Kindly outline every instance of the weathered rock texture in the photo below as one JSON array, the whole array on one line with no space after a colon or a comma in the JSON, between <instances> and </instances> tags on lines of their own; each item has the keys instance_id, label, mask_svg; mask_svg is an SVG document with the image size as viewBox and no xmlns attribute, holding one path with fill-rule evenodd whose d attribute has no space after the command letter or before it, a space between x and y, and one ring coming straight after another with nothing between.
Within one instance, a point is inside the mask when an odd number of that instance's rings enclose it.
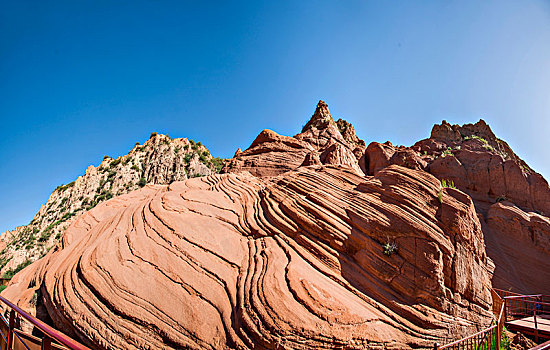
<instances>
[{"instance_id":1,"label":"weathered rock texture","mask_svg":"<svg viewBox=\"0 0 550 350\"><path fill-rule=\"evenodd\" d=\"M168 186L150 186L104 203L77 219L66 232L61 246L19 274L3 295L14 300L33 293L20 290L39 288L44 304L56 326L88 341L95 347L108 348L113 342L116 348L172 347L213 348L231 347L252 348L274 348L277 344L291 348L347 347L358 348L382 346L389 348L427 347L450 334L457 336L471 332L491 322L490 278L480 224L470 198L457 190L443 190L442 203L438 199L441 183L431 175L397 166L388 167L372 178L361 177L352 169L330 166L311 166L277 177L260 179L247 173L219 175L173 183ZM384 254L384 245L390 241L399 248L388 256Z\"/></svg>"},{"instance_id":2,"label":"weathered rock texture","mask_svg":"<svg viewBox=\"0 0 550 350\"><path fill-rule=\"evenodd\" d=\"M89 166L84 175L67 185L62 185L55 189L47 201L40 209L29 224L3 233L0 237L0 275L9 275L41 257L58 242L65 229L80 215L103 201L135 190L147 184L167 184L192 177L209 175L221 169L221 160L212 157L206 147L201 144L185 138L172 139L166 135L152 133L151 138L142 145L136 144L128 154L115 159L105 156L99 167Z\"/></svg>"},{"instance_id":3,"label":"weathered rock texture","mask_svg":"<svg viewBox=\"0 0 550 350\"><path fill-rule=\"evenodd\" d=\"M550 294L550 229L548 225L550 213L550 189L547 181L517 156L505 142L497 138L485 122L481 119L478 123L461 126L451 125L445 121L440 125L434 125L430 138L418 142L412 147L395 147L388 142L383 144L373 142L367 147L366 154L368 174L372 175L392 164L397 164L413 169L424 169L441 180L454 183L456 187L471 196L481 220L489 257L495 262L496 269L493 279L493 285L498 288L511 289L518 292Z\"/></svg>"},{"instance_id":4,"label":"weathered rock texture","mask_svg":"<svg viewBox=\"0 0 550 350\"><path fill-rule=\"evenodd\" d=\"M246 150L238 150L220 174L174 182L169 185L152 185L106 201L77 218L66 231L61 242L43 258L20 272L2 294L95 348L212 348L265 349L362 348L389 349L432 348L433 343L456 339L487 326L492 320L491 283L539 291L546 288L548 270L531 280L526 273L526 265L513 264L513 256L525 257L531 263L548 263L547 183L530 169L501 141L495 138L485 122L461 127L444 124L435 127L431 137L410 147L373 143L367 148L347 121L334 121L322 100L301 133L291 138L265 129ZM453 180L459 189L442 187L442 180ZM517 270L501 272L507 261ZM491 260L485 250L486 237L490 247ZM37 305L29 304L36 292ZM529 257L517 253L522 248Z\"/></svg>"},{"instance_id":5,"label":"weathered rock texture","mask_svg":"<svg viewBox=\"0 0 550 350\"><path fill-rule=\"evenodd\" d=\"M316 164L339 165L352 168L359 174L363 174L360 160L365 148L364 142L357 137L352 125L342 120L334 122L325 102L320 101L313 116L304 127L301 133L292 137L282 136L270 130L262 131L247 150L236 153L234 158L224 167L224 172L234 172L247 171L257 176L274 176L304 166Z\"/></svg>"}]
</instances>

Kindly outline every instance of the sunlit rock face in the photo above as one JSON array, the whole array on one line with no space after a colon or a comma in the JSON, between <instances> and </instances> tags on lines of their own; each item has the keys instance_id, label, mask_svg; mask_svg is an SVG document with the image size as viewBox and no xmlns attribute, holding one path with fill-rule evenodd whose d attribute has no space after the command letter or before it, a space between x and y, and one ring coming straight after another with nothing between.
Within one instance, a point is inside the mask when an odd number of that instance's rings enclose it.
<instances>
[{"instance_id":1,"label":"sunlit rock face","mask_svg":"<svg viewBox=\"0 0 550 350\"><path fill-rule=\"evenodd\" d=\"M261 132L248 149L242 152L238 152L232 160L225 167L225 172L236 172L247 171L256 176L275 176L291 170L295 170L301 166L315 164L340 165L354 169L357 173L363 175L366 170L361 159L366 148L363 141L356 136L352 125L340 119L338 123L334 121L325 102L320 101L311 119L303 128L302 132L292 137L279 135L273 131L267 129Z\"/></svg>"},{"instance_id":2,"label":"sunlit rock face","mask_svg":"<svg viewBox=\"0 0 550 350\"><path fill-rule=\"evenodd\" d=\"M259 178L246 173L219 175L173 183L168 186L151 186L102 204L80 218L66 231L62 247L21 273L5 295L13 299L33 280L40 289L45 306L55 325L99 348L108 348L112 343L117 348L182 348L271 348L278 344L291 348L346 347L359 348L385 344L388 348L428 347L445 336L466 334L491 321L490 278L480 225L469 197L457 190L444 190L439 201L440 182L431 175L393 165L369 178L357 175L354 170L335 166L311 166L277 177ZM384 244L395 243L395 250L384 255Z\"/></svg>"},{"instance_id":3,"label":"sunlit rock face","mask_svg":"<svg viewBox=\"0 0 550 350\"><path fill-rule=\"evenodd\" d=\"M522 167L520 159L497 141L472 137L477 132L488 138L486 123L460 127L444 124L435 127L431 137L411 147L372 143L367 147L355 134L352 124L334 121L322 100L301 133L290 138L264 129L247 150L238 151L220 174L174 182L169 185L151 185L105 202L76 219L63 236L63 241L42 259L19 273L2 295L47 318L59 328L95 348L138 349L146 348L249 349L385 348L390 349L433 348L433 344L459 338L486 327L492 320L491 283L508 283L517 289L540 289L546 272L529 284L525 268L506 273L506 257L516 255L518 249L528 249L522 257L534 263L548 256L549 220L544 214L531 212L529 208L545 205L544 178L521 173L542 190L519 204L512 202L519 187L507 180L515 173L506 171L485 183L484 176L496 156ZM40 298L36 309L28 303L36 290ZM457 188L443 188L442 179L453 180ZM510 198L496 200L496 188ZM532 243L521 247L513 244L514 239ZM496 240L502 234L510 239Z\"/></svg>"},{"instance_id":4,"label":"sunlit rock face","mask_svg":"<svg viewBox=\"0 0 550 350\"><path fill-rule=\"evenodd\" d=\"M442 181L453 184L472 198L481 222L488 254L496 266L492 281L494 287L528 294L539 293L550 294L550 225L550 188L547 181L532 169L512 151L505 141L498 139L484 121L482 120L474 124L452 125L444 121L433 127L430 138L418 142L411 147L397 147L388 142L383 144L373 142L367 147L365 155L368 174L373 175L393 163L412 169L422 169L430 173Z\"/></svg>"}]
</instances>

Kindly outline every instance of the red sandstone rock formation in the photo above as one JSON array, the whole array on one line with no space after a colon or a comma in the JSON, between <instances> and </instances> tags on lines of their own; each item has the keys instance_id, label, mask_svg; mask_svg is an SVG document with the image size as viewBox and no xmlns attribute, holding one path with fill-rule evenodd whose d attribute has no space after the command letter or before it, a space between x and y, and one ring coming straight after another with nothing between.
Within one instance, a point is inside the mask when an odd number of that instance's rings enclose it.
<instances>
[{"instance_id":1,"label":"red sandstone rock formation","mask_svg":"<svg viewBox=\"0 0 550 350\"><path fill-rule=\"evenodd\" d=\"M483 122L461 127L445 124L435 126L431 137L411 147L395 147L390 143L365 145L355 134L352 126L343 121L334 122L322 100L301 133L291 138L265 129L245 151L238 152L224 170L226 174L191 179L166 185L152 185L105 202L78 218L65 233L62 243L42 259L18 273L3 295L32 310L28 302L36 291L40 295L36 313L46 313L59 328L97 348L298 348L429 348L435 343L461 337L487 325L492 321L491 284L541 292L547 287L550 221L547 216L549 189L544 179L526 166ZM546 268L534 278L527 278L528 265ZM442 187L441 179L453 180L459 189ZM513 257L525 259L526 263L516 264Z\"/></svg>"},{"instance_id":2,"label":"red sandstone rock formation","mask_svg":"<svg viewBox=\"0 0 550 350\"><path fill-rule=\"evenodd\" d=\"M365 157L367 161L369 174L374 174L392 163L415 169L425 169L439 179L453 182L457 188L471 196L482 221L488 255L494 262L496 266L493 282L495 287L529 293L550 293L550 253L548 249L550 238L550 228L547 223L550 215L550 189L547 181L539 174L535 172L511 150L505 142L497 138L485 122L481 120L475 124L467 124L463 126L451 125L444 121L441 125L434 125L430 138L417 142L414 146L397 148L388 143L383 144L371 143L367 148ZM536 269L537 273L533 275L532 270ZM400 152L407 156L401 158Z\"/></svg>"},{"instance_id":3,"label":"red sandstone rock formation","mask_svg":"<svg viewBox=\"0 0 550 350\"><path fill-rule=\"evenodd\" d=\"M364 152L364 143L355 134L353 126L343 120L339 120L340 126L343 130L345 138L332 118L325 102L320 101L312 117L304 127L301 133L291 137L279 135L273 131L269 130L262 131L247 150L236 154L229 164L224 168L224 172L236 172L247 171L257 176L275 176L298 168L303 165L322 164L340 165L354 169L358 174L363 174L365 169L361 170L359 161Z\"/></svg>"},{"instance_id":4,"label":"red sandstone rock formation","mask_svg":"<svg viewBox=\"0 0 550 350\"><path fill-rule=\"evenodd\" d=\"M491 321L490 277L480 224L470 198L457 190L443 190L441 203L438 198L441 188L439 181L427 173L393 166L380 171L376 177L366 178L347 168L330 166L311 166L276 177L258 178L246 173L220 175L174 183L168 186L150 186L104 203L78 219L64 235L63 245L23 271L4 293L5 297L26 299L38 286L46 308L56 326L102 349L113 343L116 348L168 347L219 348L271 348L278 344L292 348L338 347L360 348L386 345L390 348L428 347L443 337L464 335ZM384 244L395 243L397 250L385 256Z\"/></svg>"}]
</instances>

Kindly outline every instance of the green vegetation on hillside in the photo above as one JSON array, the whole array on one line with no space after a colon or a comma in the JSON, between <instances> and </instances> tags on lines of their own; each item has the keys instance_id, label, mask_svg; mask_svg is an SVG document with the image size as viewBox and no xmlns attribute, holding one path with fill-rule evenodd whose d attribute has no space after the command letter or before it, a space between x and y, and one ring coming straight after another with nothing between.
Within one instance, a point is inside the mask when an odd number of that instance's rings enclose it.
<instances>
[{"instance_id":1,"label":"green vegetation on hillside","mask_svg":"<svg viewBox=\"0 0 550 350\"><path fill-rule=\"evenodd\" d=\"M73 187L75 183L75 181L72 182L66 185L63 185L63 184L57 187L54 191L54 192L56 191L60 191L60 192L64 191L69 188Z\"/></svg>"},{"instance_id":2,"label":"green vegetation on hillside","mask_svg":"<svg viewBox=\"0 0 550 350\"><path fill-rule=\"evenodd\" d=\"M144 186L148 183L146 172L146 166L152 167L151 171L155 171L156 151L163 153L173 152L173 157L167 158L160 158L159 161L169 161L174 158L183 163L183 168L177 168L188 177L201 177L205 170L195 169L195 164L191 166L192 159L198 160L206 166L214 173L219 173L224 165L225 159L214 158L201 142L196 142L190 139L188 144L173 141L168 135L164 136L153 132L150 138L158 138L158 142L149 140L144 146L136 142L132 151L127 155L114 159L108 155L104 156L101 165L96 168L98 173L87 174L83 176L83 183L79 183L78 193L70 189L75 187L75 181L67 184L61 184L54 190L55 194L46 204L44 208L28 225L16 230L7 248L0 252L0 269L5 268L15 252L23 251L29 260L6 272L10 277L22 269L29 263L46 254L53 243L61 239L65 225L58 227L63 223L69 220L74 216L93 208L102 202ZM86 182L91 175L91 182ZM97 185L90 187L96 181ZM135 153L144 151L149 153ZM174 174L174 178L180 178Z\"/></svg>"},{"instance_id":3,"label":"green vegetation on hillside","mask_svg":"<svg viewBox=\"0 0 550 350\"><path fill-rule=\"evenodd\" d=\"M3 276L3 278L7 278L10 279L17 273L22 270L26 267L32 263L32 261L28 259L27 259L16 267L5 272Z\"/></svg>"}]
</instances>

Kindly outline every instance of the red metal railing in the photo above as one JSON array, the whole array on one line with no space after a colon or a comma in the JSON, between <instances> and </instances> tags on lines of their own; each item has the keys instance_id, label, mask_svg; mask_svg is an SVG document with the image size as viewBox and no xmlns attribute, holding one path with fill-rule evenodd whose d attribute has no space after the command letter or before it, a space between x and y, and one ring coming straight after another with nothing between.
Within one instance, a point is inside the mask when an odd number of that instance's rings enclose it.
<instances>
[{"instance_id":1,"label":"red metal railing","mask_svg":"<svg viewBox=\"0 0 550 350\"><path fill-rule=\"evenodd\" d=\"M0 350L16 350L20 349L35 350L65 349L76 350L90 350L90 349L60 332L54 329L43 322L30 315L0 295L0 301L8 307L9 311L9 321L4 316L0 315ZM37 329L43 333L43 337L39 338L21 331L17 326L19 322L20 318L24 318ZM60 345L56 344L57 341Z\"/></svg>"},{"instance_id":2,"label":"red metal railing","mask_svg":"<svg viewBox=\"0 0 550 350\"><path fill-rule=\"evenodd\" d=\"M503 299L492 289L493 303L493 312L495 316L495 319L488 328L485 329L474 334L461 339L442 346L437 346L433 347L438 350L448 349L457 350L463 349L490 350L500 350L501 338L505 319L504 314L505 308Z\"/></svg>"},{"instance_id":3,"label":"red metal railing","mask_svg":"<svg viewBox=\"0 0 550 350\"><path fill-rule=\"evenodd\" d=\"M550 333L546 327L541 329L539 322L547 322L550 314L550 296L541 294L531 295L520 295L520 294L501 291L497 291L502 295L507 295L504 297L505 303L505 321L508 322L507 327L535 337L535 341L538 341L539 337L550 338Z\"/></svg>"},{"instance_id":4,"label":"red metal railing","mask_svg":"<svg viewBox=\"0 0 550 350\"><path fill-rule=\"evenodd\" d=\"M529 350L549 350L550 348L550 341L548 341L544 343L534 347Z\"/></svg>"}]
</instances>

